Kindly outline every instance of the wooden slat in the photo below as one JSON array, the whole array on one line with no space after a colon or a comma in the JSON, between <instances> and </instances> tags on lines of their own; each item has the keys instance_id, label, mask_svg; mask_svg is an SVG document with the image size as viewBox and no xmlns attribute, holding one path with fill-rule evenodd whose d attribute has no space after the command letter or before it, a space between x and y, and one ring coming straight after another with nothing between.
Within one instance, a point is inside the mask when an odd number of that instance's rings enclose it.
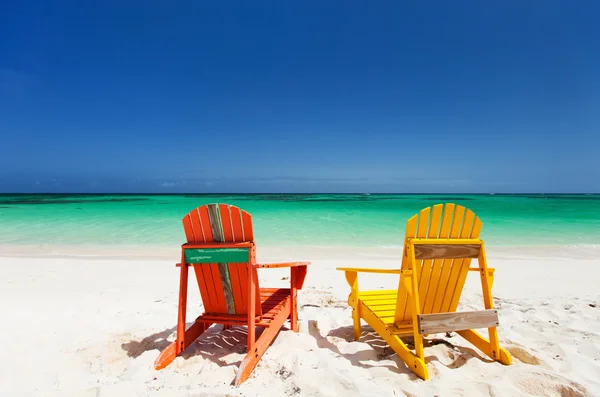
<instances>
[{"instance_id":1,"label":"wooden slat","mask_svg":"<svg viewBox=\"0 0 600 397\"><path fill-rule=\"evenodd\" d=\"M208 286L207 281L207 274L210 276L210 269L199 265L194 265L194 270L202 299L205 311L209 311L210 312L216 310L216 305L213 305L211 298L211 293ZM209 282L212 283L212 277L209 277Z\"/></svg>"},{"instance_id":2,"label":"wooden slat","mask_svg":"<svg viewBox=\"0 0 600 397\"><path fill-rule=\"evenodd\" d=\"M197 241L194 235L192 224L191 215L187 214L182 220L184 231L186 237L186 241L190 242L194 242Z\"/></svg>"},{"instance_id":3,"label":"wooden slat","mask_svg":"<svg viewBox=\"0 0 600 397\"><path fill-rule=\"evenodd\" d=\"M223 236L223 242L228 242L232 243L235 241L233 238L232 222L231 215L230 206L225 204L219 204L218 208L219 208L220 217L221 221L221 228Z\"/></svg>"},{"instance_id":4,"label":"wooden slat","mask_svg":"<svg viewBox=\"0 0 600 397\"><path fill-rule=\"evenodd\" d=\"M487 310L463 312L428 314L419 315L418 317L420 334L432 334L445 332L494 327L499 326L497 310Z\"/></svg>"},{"instance_id":5,"label":"wooden slat","mask_svg":"<svg viewBox=\"0 0 600 397\"><path fill-rule=\"evenodd\" d=\"M249 265L248 261L241 263L230 264L230 273L232 282L232 286L234 289L234 296L237 302L241 303L236 305L237 314L244 314L248 312L247 301L248 274L247 271ZM233 241L237 243L250 244L252 243L245 242L243 237L242 216L241 211L238 207L230 206L230 214L232 229Z\"/></svg>"},{"instance_id":6,"label":"wooden slat","mask_svg":"<svg viewBox=\"0 0 600 397\"><path fill-rule=\"evenodd\" d=\"M225 297L224 292L222 286L219 265L216 263L202 265L210 270L210 278L206 277L213 282L209 286L209 292L212 288L212 293L211 298L214 304L216 303L217 310L215 311L223 313L228 313L227 309L227 305L225 301Z\"/></svg>"},{"instance_id":7,"label":"wooden slat","mask_svg":"<svg viewBox=\"0 0 600 397\"><path fill-rule=\"evenodd\" d=\"M226 312L227 308L225 302L223 291L221 285L219 268L217 264L214 263L203 266L205 267L204 274L211 302L215 311L220 312ZM197 212L198 212L203 235L204 241L210 243L214 242L210 217L207 204L197 208Z\"/></svg>"},{"instance_id":8,"label":"wooden slat","mask_svg":"<svg viewBox=\"0 0 600 397\"><path fill-rule=\"evenodd\" d=\"M391 334L400 336L404 336L412 335L413 333L413 328L412 323L408 323L410 324L401 324L403 325L396 324L392 324L387 327L387 329Z\"/></svg>"},{"instance_id":9,"label":"wooden slat","mask_svg":"<svg viewBox=\"0 0 600 397\"><path fill-rule=\"evenodd\" d=\"M426 208L422 209L419 214L419 220L417 228L417 233L416 237L421 238L422 238L426 237L429 223L429 218L431 210L431 206Z\"/></svg>"},{"instance_id":10,"label":"wooden slat","mask_svg":"<svg viewBox=\"0 0 600 397\"><path fill-rule=\"evenodd\" d=\"M404 276L401 275L399 281L397 295L396 312L395 317L396 321L402 320L406 314L408 303L408 293L402 285ZM406 223L405 236L405 248L407 239L410 238L416 237L417 229L418 215L414 214ZM401 266L401 270L413 271L408 267L407 254L406 249L404 249Z\"/></svg>"},{"instance_id":11,"label":"wooden slat","mask_svg":"<svg viewBox=\"0 0 600 397\"><path fill-rule=\"evenodd\" d=\"M245 279L241 282L239 275L239 269L242 267L247 267L247 264L243 263L231 263L231 262L227 264L229 272L230 278L232 291L235 304L235 314L247 314L247 309L245 306L245 300L242 294L242 290L241 285L243 282L247 287L247 280Z\"/></svg>"},{"instance_id":12,"label":"wooden slat","mask_svg":"<svg viewBox=\"0 0 600 397\"><path fill-rule=\"evenodd\" d=\"M460 256L455 256L452 267L445 294L440 308L440 312L448 312L455 294L461 294L464 286L465 278L461 278L462 274L467 272L466 269L471 264L464 261L470 257ZM474 213L470 210L466 209L463 223L459 238L464 239L468 239L470 236L475 217ZM474 250L472 245L464 245L465 249L465 254L468 249L471 249L476 252L476 256L469 255L471 258L479 256L481 246L477 243Z\"/></svg>"},{"instance_id":13,"label":"wooden slat","mask_svg":"<svg viewBox=\"0 0 600 397\"><path fill-rule=\"evenodd\" d=\"M478 258L481 245L471 244L445 244L425 245L415 244L415 257L418 259L447 259L470 258Z\"/></svg>"},{"instance_id":14,"label":"wooden slat","mask_svg":"<svg viewBox=\"0 0 600 397\"><path fill-rule=\"evenodd\" d=\"M454 259L446 258L442 262L440 277L438 281L438 287L435 294L434 302L431 313L440 313L441 308L452 269ZM463 219L465 211L465 207L458 205L455 208L449 238L454 239L459 238L463 222Z\"/></svg>"},{"instance_id":15,"label":"wooden slat","mask_svg":"<svg viewBox=\"0 0 600 397\"><path fill-rule=\"evenodd\" d=\"M423 260L419 278L419 286L420 308L421 312L424 310L425 300L431 277L432 268L434 260L427 259L429 260ZM427 236L429 238L438 238L440 225L443 208L443 204L438 204L433 206L431 217L431 220Z\"/></svg>"},{"instance_id":16,"label":"wooden slat","mask_svg":"<svg viewBox=\"0 0 600 397\"><path fill-rule=\"evenodd\" d=\"M254 241L253 229L252 224L252 219L251 215L247 212L245 211L241 211L242 213L242 226L244 237L243 235L244 241Z\"/></svg>"},{"instance_id":17,"label":"wooden slat","mask_svg":"<svg viewBox=\"0 0 600 397\"><path fill-rule=\"evenodd\" d=\"M475 217L472 229L469 237L473 239L478 239L482 228L482 222L479 217ZM450 303L448 310L450 312L456 311L462 293L462 289L456 291ZM464 286L464 285L468 272L467 270L464 270L459 277L458 283ZM463 269L469 269L472 259L468 258L464 260Z\"/></svg>"},{"instance_id":18,"label":"wooden slat","mask_svg":"<svg viewBox=\"0 0 600 397\"><path fill-rule=\"evenodd\" d=\"M249 260L249 250L245 248L209 248L205 249L191 248L184 248L186 263L191 264L213 263L246 262Z\"/></svg>"},{"instance_id":19,"label":"wooden slat","mask_svg":"<svg viewBox=\"0 0 600 397\"><path fill-rule=\"evenodd\" d=\"M201 223L201 229L203 236L205 242L214 242L210 221L210 219L207 206L202 206L197 209L199 214L199 218Z\"/></svg>"},{"instance_id":20,"label":"wooden slat","mask_svg":"<svg viewBox=\"0 0 600 397\"><path fill-rule=\"evenodd\" d=\"M220 212L218 204L210 204L205 207L207 208L210 222L210 226L212 233L214 243L215 242L225 242L222 229Z\"/></svg>"},{"instance_id":21,"label":"wooden slat","mask_svg":"<svg viewBox=\"0 0 600 397\"><path fill-rule=\"evenodd\" d=\"M186 236L191 234L192 240L186 240L189 242L202 242L206 241L204 234L202 222L198 209L196 209L188 214L189 216L189 220L191 228L191 233L186 230ZM186 223L184 221L184 228L186 227Z\"/></svg>"},{"instance_id":22,"label":"wooden slat","mask_svg":"<svg viewBox=\"0 0 600 397\"><path fill-rule=\"evenodd\" d=\"M226 242L226 234L223 225L223 218L227 217L226 221L229 221L229 210L227 205L222 206L217 204L208 204L208 210L214 242ZM218 260L218 264L219 274L223 295L225 305L229 314L236 314L234 297L230 277L228 262ZM229 236L231 239L230 221L224 225L229 229Z\"/></svg>"},{"instance_id":23,"label":"wooden slat","mask_svg":"<svg viewBox=\"0 0 600 397\"><path fill-rule=\"evenodd\" d=\"M444 262L444 259L436 259L433 261L429 284L426 295L421 303L423 308L422 313L431 313L434 304L436 293L438 288ZM455 204L449 203L444 206L441 226L438 235L440 239L444 238L445 239L449 237L450 230L454 214Z\"/></svg>"},{"instance_id":24,"label":"wooden slat","mask_svg":"<svg viewBox=\"0 0 600 397\"><path fill-rule=\"evenodd\" d=\"M252 244L251 242L228 242L220 243L214 242L208 243L201 242L197 243L186 243L182 244L182 248L187 249L198 249L221 248L247 248L245 249L251 248Z\"/></svg>"}]
</instances>

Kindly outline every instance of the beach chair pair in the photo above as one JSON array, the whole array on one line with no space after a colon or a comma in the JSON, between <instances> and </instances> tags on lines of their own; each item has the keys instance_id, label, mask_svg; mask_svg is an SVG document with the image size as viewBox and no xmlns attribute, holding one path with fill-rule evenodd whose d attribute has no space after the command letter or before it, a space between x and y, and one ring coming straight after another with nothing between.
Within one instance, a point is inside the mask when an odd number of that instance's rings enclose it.
<instances>
[{"instance_id":1,"label":"beach chair pair","mask_svg":"<svg viewBox=\"0 0 600 397\"><path fill-rule=\"evenodd\" d=\"M508 365L512 362L509 353L499 346L497 330L499 316L493 306L491 290L495 269L488 268L483 240L479 239L482 223L471 210L452 204L439 204L422 210L407 221L401 269L341 268L351 289L348 302L352 310L354 337L357 341L361 335L361 319L368 323L387 343L416 375L425 380L429 377L424 355L423 335L455 331L495 361ZM233 381L236 386L247 380L256 365L289 318L291 331L298 332L297 291L302 289L310 262L257 264L251 215L236 207L224 204L209 204L197 208L182 218L187 242L182 245L180 268L179 302L176 340L161 352L155 363L156 370L167 366L213 324L222 324L226 329L234 325L248 327L247 352ZM471 270L480 274L485 310L456 312L467 275ZM194 269L205 311L186 330L186 315L188 276L190 265ZM398 289L392 290L360 291L358 285L358 273L377 273L399 276ZM290 288L260 288L257 273L258 268L290 268ZM412 337L414 341L414 352L403 342L402 337ZM485 338L474 330L487 328L489 339ZM256 327L262 327L263 331L256 340ZM471 268L471 260L478 258L478 266Z\"/></svg>"}]
</instances>

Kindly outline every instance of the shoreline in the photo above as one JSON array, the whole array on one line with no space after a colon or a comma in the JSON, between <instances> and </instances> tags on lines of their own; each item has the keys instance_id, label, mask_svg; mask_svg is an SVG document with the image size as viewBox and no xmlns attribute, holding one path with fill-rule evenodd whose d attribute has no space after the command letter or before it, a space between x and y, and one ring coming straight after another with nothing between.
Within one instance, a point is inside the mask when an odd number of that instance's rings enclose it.
<instances>
[{"instance_id":1,"label":"shoreline","mask_svg":"<svg viewBox=\"0 0 600 397\"><path fill-rule=\"evenodd\" d=\"M181 253L179 245L174 246L142 245L66 244L62 245L50 244L0 244L0 257L8 258L12 257L29 258L69 258L119 260L173 260L178 261ZM350 255L386 259L401 259L402 251L402 246L332 246L310 245L292 245L278 246L257 244L257 256L259 261L268 258L295 256L307 260L311 257L315 259L340 259ZM494 246L486 245L487 258L498 259L547 259L552 260L564 258L569 259L592 259L600 257L600 244L567 244L563 245L498 245Z\"/></svg>"}]
</instances>

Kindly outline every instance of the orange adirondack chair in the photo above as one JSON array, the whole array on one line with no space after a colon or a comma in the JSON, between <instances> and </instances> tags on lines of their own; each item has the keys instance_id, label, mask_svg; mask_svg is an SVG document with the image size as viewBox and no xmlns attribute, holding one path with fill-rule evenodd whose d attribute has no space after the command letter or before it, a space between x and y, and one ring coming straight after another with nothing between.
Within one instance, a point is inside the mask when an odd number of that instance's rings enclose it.
<instances>
[{"instance_id":1,"label":"orange adirondack chair","mask_svg":"<svg viewBox=\"0 0 600 397\"><path fill-rule=\"evenodd\" d=\"M247 379L288 318L293 331L298 333L297 291L302 288L310 262L257 264L251 214L236 207L224 204L211 204L198 207L186 215L183 220L187 243L182 245L181 263L177 264L180 269L180 277L177 339L161 352L154 365L157 370L167 366L213 324L223 324L225 329L237 324L248 327L248 351L239 368L234 383L236 387ZM186 309L189 266L193 266L204 306L204 311L186 331ZM259 288L257 268L281 268L290 267L290 288ZM257 341L255 326L265 328Z\"/></svg>"}]
</instances>

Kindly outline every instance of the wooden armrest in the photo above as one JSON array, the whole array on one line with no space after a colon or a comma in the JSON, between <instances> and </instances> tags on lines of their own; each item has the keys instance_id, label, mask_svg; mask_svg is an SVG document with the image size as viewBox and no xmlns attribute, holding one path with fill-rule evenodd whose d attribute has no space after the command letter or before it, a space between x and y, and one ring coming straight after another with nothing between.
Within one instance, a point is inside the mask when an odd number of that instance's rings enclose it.
<instances>
[{"instance_id":1,"label":"wooden armrest","mask_svg":"<svg viewBox=\"0 0 600 397\"><path fill-rule=\"evenodd\" d=\"M412 274L412 272L408 270L394 269L382 269L362 268L336 268L336 270L348 272L374 273L387 274L403 274L407 275Z\"/></svg>"},{"instance_id":2,"label":"wooden armrest","mask_svg":"<svg viewBox=\"0 0 600 397\"><path fill-rule=\"evenodd\" d=\"M285 268L294 267L307 266L312 263L310 262L291 262L287 263L279 263L261 264L257 264L253 267L260 268Z\"/></svg>"},{"instance_id":3,"label":"wooden armrest","mask_svg":"<svg viewBox=\"0 0 600 397\"><path fill-rule=\"evenodd\" d=\"M383 269L361 268L345 268L335 268L337 270L346 272L345 273L346 280L353 291L352 293L358 293L358 272L365 273L388 274L395 274L408 276L412 276L412 270L390 269Z\"/></svg>"},{"instance_id":4,"label":"wooden armrest","mask_svg":"<svg viewBox=\"0 0 600 397\"><path fill-rule=\"evenodd\" d=\"M467 270L471 271L475 271L479 272L480 270L480 268L470 268ZM495 271L495 268L488 268L488 273L492 273L492 275Z\"/></svg>"}]
</instances>

